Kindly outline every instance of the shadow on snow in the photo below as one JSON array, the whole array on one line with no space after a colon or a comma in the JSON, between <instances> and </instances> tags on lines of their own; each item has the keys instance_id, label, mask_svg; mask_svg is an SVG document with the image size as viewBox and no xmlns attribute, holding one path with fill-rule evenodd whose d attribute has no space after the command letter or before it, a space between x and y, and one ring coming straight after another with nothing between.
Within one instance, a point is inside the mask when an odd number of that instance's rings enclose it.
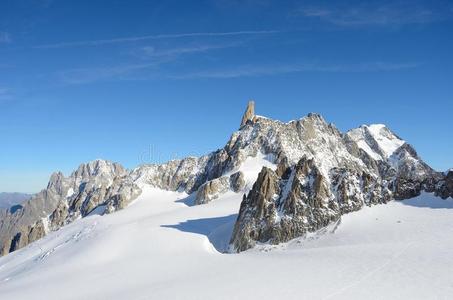
<instances>
[{"instance_id":1,"label":"shadow on snow","mask_svg":"<svg viewBox=\"0 0 453 300\"><path fill-rule=\"evenodd\" d=\"M432 194L425 193L415 198L404 200L400 202L405 205L424 208L439 209L452 209L453 207L453 199L449 198L445 200L439 197L437 197Z\"/></svg>"},{"instance_id":2,"label":"shadow on snow","mask_svg":"<svg viewBox=\"0 0 453 300\"><path fill-rule=\"evenodd\" d=\"M185 205L190 207L195 205L195 203L196 193L192 193L192 194L187 196L187 197L180 199L174 202L178 203L182 203L185 204Z\"/></svg>"},{"instance_id":3,"label":"shadow on snow","mask_svg":"<svg viewBox=\"0 0 453 300\"><path fill-rule=\"evenodd\" d=\"M215 247L217 251L221 252L226 252L228 248L233 229L235 223L238 215L237 214L233 214L228 216L200 219L189 220L173 225L161 225L161 227L168 228L176 229L185 232L198 234L206 236L209 240L211 244Z\"/></svg>"}]
</instances>

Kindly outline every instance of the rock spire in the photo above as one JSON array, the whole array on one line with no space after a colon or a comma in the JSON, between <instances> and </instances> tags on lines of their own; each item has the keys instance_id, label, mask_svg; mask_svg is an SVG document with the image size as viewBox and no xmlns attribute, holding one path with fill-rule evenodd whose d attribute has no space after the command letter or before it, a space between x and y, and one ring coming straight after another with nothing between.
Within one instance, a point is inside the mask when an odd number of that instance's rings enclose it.
<instances>
[{"instance_id":1,"label":"rock spire","mask_svg":"<svg viewBox=\"0 0 453 300\"><path fill-rule=\"evenodd\" d=\"M243 116L241 124L241 127L247 124L248 121L253 121L253 120L255 116L255 102L253 101L249 101L247 107L247 108Z\"/></svg>"}]
</instances>

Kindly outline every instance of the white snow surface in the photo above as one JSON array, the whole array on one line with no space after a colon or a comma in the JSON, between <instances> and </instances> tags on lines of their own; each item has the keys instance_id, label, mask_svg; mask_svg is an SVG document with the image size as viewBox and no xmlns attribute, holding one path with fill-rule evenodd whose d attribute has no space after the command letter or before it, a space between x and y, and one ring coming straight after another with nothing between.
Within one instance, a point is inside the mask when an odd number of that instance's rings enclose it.
<instances>
[{"instance_id":1,"label":"white snow surface","mask_svg":"<svg viewBox=\"0 0 453 300\"><path fill-rule=\"evenodd\" d=\"M359 148L360 148L370 155L373 159L378 160L386 160L400 147L405 144L405 141L399 138L388 129L385 125L381 124L373 124L371 125L362 125L361 127L351 130L347 133L357 144ZM371 136L372 140L366 137L368 133Z\"/></svg>"},{"instance_id":2,"label":"white snow surface","mask_svg":"<svg viewBox=\"0 0 453 300\"><path fill-rule=\"evenodd\" d=\"M148 187L135 203L124 210L103 217L93 215L75 222L16 252L0 258L0 299L7 299L401 299L451 299L453 295L453 281L451 274L453 259L451 252L453 245L453 200L443 200L426 193L411 200L370 207L344 216L340 224L333 225L327 230L278 246L262 245L241 254L222 254L216 249L226 249L237 214L242 195L231 192L206 205L190 206L185 205L186 194L159 190Z\"/></svg>"},{"instance_id":3,"label":"white snow surface","mask_svg":"<svg viewBox=\"0 0 453 300\"><path fill-rule=\"evenodd\" d=\"M262 153L258 153L255 157L250 156L246 158L244 162L243 162L238 170L234 170L226 173L222 176L230 176L236 172L241 171L244 175L244 179L246 183L245 191L250 190L253 186L257 179L259 174L263 167L269 168L275 171L277 169L277 165L275 163L275 158L271 155L266 155Z\"/></svg>"},{"instance_id":4,"label":"white snow surface","mask_svg":"<svg viewBox=\"0 0 453 300\"><path fill-rule=\"evenodd\" d=\"M388 130L385 125L381 124L374 124L367 127L369 131L373 137L377 142L380 148L388 158L400 147L406 142L397 137Z\"/></svg>"}]
</instances>

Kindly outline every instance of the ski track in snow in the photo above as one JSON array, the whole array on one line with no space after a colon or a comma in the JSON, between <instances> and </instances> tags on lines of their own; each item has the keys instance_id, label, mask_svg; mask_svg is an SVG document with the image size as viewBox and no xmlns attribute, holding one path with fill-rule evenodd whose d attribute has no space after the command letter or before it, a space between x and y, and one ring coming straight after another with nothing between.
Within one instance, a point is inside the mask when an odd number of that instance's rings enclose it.
<instances>
[{"instance_id":1,"label":"ski track in snow","mask_svg":"<svg viewBox=\"0 0 453 300\"><path fill-rule=\"evenodd\" d=\"M399 251L390 259L384 263L380 266L367 273L359 279L344 287L338 291L335 292L322 299L326 300L331 299L337 297L345 292L350 289L359 285L367 279L384 269L406 252L406 250L415 243L411 242L403 249Z\"/></svg>"}]
</instances>

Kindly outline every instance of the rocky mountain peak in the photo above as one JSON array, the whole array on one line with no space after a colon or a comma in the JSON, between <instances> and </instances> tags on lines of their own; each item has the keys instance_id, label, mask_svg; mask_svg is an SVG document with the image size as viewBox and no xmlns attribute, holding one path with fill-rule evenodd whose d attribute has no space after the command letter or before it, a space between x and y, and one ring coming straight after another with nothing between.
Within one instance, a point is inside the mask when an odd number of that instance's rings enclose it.
<instances>
[{"instance_id":1,"label":"rocky mountain peak","mask_svg":"<svg viewBox=\"0 0 453 300\"><path fill-rule=\"evenodd\" d=\"M93 161L80 165L76 171L70 176L76 178L81 178L86 179L95 176L113 176L119 174L125 174L126 171L121 165L105 160L98 159Z\"/></svg>"},{"instance_id":2,"label":"rocky mountain peak","mask_svg":"<svg viewBox=\"0 0 453 300\"><path fill-rule=\"evenodd\" d=\"M254 121L253 120L255 116L255 102L253 101L249 101L245 112L242 119L241 126L239 127L242 127L248 123L246 122L252 121Z\"/></svg>"},{"instance_id":3,"label":"rocky mountain peak","mask_svg":"<svg viewBox=\"0 0 453 300\"><path fill-rule=\"evenodd\" d=\"M383 124L373 124L371 125L363 125L358 128L350 130L346 134L347 137L355 142L359 148L363 150L375 160L386 160L400 147L406 142L395 134Z\"/></svg>"}]
</instances>

